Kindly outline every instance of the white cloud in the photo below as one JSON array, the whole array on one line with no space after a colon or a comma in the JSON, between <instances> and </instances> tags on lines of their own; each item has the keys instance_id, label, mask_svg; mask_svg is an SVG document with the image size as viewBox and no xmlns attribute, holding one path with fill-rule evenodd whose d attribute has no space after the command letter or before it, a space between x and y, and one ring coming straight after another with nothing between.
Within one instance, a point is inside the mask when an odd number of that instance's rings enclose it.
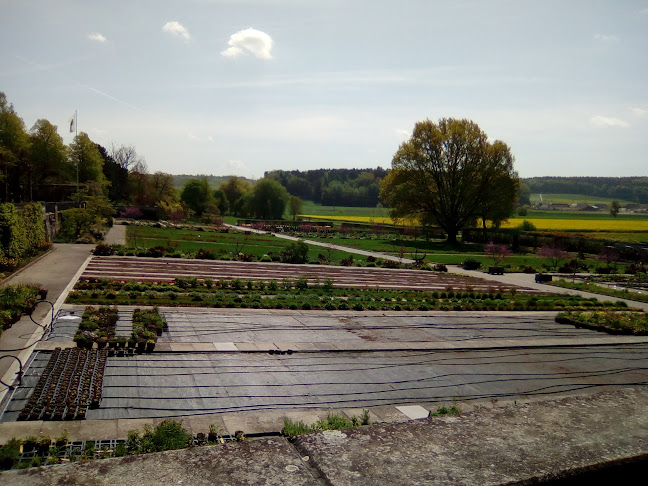
<instances>
[{"instance_id":1,"label":"white cloud","mask_svg":"<svg viewBox=\"0 0 648 486\"><path fill-rule=\"evenodd\" d=\"M209 135L210 136L199 136L192 132L188 132L187 135L188 138L193 141L204 142L214 142L214 140L213 136Z\"/></svg>"},{"instance_id":2,"label":"white cloud","mask_svg":"<svg viewBox=\"0 0 648 486\"><path fill-rule=\"evenodd\" d=\"M162 27L162 31L170 34L176 36L183 38L186 40L190 40L190 35L187 29L181 24L177 21L169 21Z\"/></svg>"},{"instance_id":3,"label":"white cloud","mask_svg":"<svg viewBox=\"0 0 648 486\"><path fill-rule=\"evenodd\" d=\"M223 175L230 175L234 174L239 175L250 178L252 177L252 172L248 166L244 162L240 160L229 160L226 164Z\"/></svg>"},{"instance_id":4,"label":"white cloud","mask_svg":"<svg viewBox=\"0 0 648 486\"><path fill-rule=\"evenodd\" d=\"M396 129L395 131L397 135L400 139L405 140L409 138L411 134L410 131L403 129Z\"/></svg>"},{"instance_id":5,"label":"white cloud","mask_svg":"<svg viewBox=\"0 0 648 486\"><path fill-rule=\"evenodd\" d=\"M590 121L593 125L601 127L620 127L625 128L630 126L628 123L620 119L613 117L607 117L598 115L590 117Z\"/></svg>"},{"instance_id":6,"label":"white cloud","mask_svg":"<svg viewBox=\"0 0 648 486\"><path fill-rule=\"evenodd\" d=\"M642 108L636 107L631 108L631 110L635 116L642 117L648 115L648 110Z\"/></svg>"},{"instance_id":7,"label":"white cloud","mask_svg":"<svg viewBox=\"0 0 648 486\"><path fill-rule=\"evenodd\" d=\"M100 128L96 128L96 127L90 130L91 133L96 135L99 136L103 136L108 134L109 133L108 130Z\"/></svg>"},{"instance_id":8,"label":"white cloud","mask_svg":"<svg viewBox=\"0 0 648 486\"><path fill-rule=\"evenodd\" d=\"M93 41L103 43L107 41L106 37L100 33L96 32L95 32L88 34L88 38Z\"/></svg>"},{"instance_id":9,"label":"white cloud","mask_svg":"<svg viewBox=\"0 0 648 486\"><path fill-rule=\"evenodd\" d=\"M272 59L271 51L273 46L273 40L269 35L261 31L251 28L249 28L232 34L228 43L229 47L221 52L221 55L228 57L237 57L249 53L261 59Z\"/></svg>"},{"instance_id":10,"label":"white cloud","mask_svg":"<svg viewBox=\"0 0 648 486\"><path fill-rule=\"evenodd\" d=\"M616 43L620 41L619 37L615 35L603 34L597 34L593 36L595 37L594 38L602 42L607 43Z\"/></svg>"}]
</instances>

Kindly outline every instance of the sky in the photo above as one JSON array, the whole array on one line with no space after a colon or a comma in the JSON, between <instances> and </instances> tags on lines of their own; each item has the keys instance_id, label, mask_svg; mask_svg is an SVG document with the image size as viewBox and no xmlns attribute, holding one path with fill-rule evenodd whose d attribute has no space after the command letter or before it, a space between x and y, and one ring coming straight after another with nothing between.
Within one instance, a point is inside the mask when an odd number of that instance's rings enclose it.
<instances>
[{"instance_id":1,"label":"sky","mask_svg":"<svg viewBox=\"0 0 648 486\"><path fill-rule=\"evenodd\" d=\"M449 118L470 118L493 140L502 140L510 146L519 176L647 176L648 167L648 0L137 0L0 0L0 88L29 128L42 117L57 125L65 143L70 143L69 120L77 112L78 129L103 146L131 145L146 159L150 173L236 175L260 179L266 170L391 167L391 158L419 120Z\"/></svg>"}]
</instances>

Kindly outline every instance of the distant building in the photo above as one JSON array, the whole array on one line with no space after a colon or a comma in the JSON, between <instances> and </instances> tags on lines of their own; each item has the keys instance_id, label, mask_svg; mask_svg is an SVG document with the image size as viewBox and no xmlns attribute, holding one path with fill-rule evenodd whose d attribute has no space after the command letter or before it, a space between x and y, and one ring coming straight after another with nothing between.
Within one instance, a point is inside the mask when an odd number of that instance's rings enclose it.
<instances>
[{"instance_id":1,"label":"distant building","mask_svg":"<svg viewBox=\"0 0 648 486\"><path fill-rule=\"evenodd\" d=\"M583 210L582 211L596 212L602 210L601 206L597 205L587 205L581 209Z\"/></svg>"},{"instance_id":2,"label":"distant building","mask_svg":"<svg viewBox=\"0 0 648 486\"><path fill-rule=\"evenodd\" d=\"M563 203L552 203L548 205L550 210L570 210L571 208L569 204Z\"/></svg>"}]
</instances>

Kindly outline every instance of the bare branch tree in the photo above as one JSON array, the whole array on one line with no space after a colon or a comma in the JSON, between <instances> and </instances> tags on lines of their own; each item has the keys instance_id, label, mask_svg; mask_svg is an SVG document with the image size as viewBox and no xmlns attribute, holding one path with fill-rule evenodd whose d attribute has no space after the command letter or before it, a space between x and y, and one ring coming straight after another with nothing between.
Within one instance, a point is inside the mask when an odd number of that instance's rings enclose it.
<instances>
[{"instance_id":1,"label":"bare branch tree","mask_svg":"<svg viewBox=\"0 0 648 486\"><path fill-rule=\"evenodd\" d=\"M133 146L122 145L118 146L113 142L110 148L110 156L123 168L130 172L147 173L147 164L145 158L137 153L135 147Z\"/></svg>"}]
</instances>

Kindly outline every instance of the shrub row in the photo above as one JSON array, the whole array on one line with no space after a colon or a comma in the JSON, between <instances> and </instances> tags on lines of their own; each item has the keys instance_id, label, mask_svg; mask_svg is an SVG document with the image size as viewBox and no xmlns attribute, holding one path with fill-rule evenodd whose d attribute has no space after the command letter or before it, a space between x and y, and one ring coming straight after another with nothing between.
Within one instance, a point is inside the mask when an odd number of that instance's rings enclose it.
<instances>
[{"instance_id":1,"label":"shrub row","mask_svg":"<svg viewBox=\"0 0 648 486\"><path fill-rule=\"evenodd\" d=\"M329 310L417 310L421 311L436 310L476 311L489 310L530 310L597 309L615 307L628 307L622 302L600 302L595 299L552 294L535 295L495 292L453 291L429 291L333 288L326 290L321 287L300 289L298 280L296 288L287 283L285 288L279 288L279 283L272 281L267 284L267 289L262 292L247 288L240 283L218 289L192 288L181 289L175 286L179 291L163 291L147 290L143 292L122 290L117 286L128 287L130 283L118 284L109 289L74 290L69 297L69 302L99 304L110 302L114 304L255 308L266 308L300 310L322 309Z\"/></svg>"},{"instance_id":2,"label":"shrub row","mask_svg":"<svg viewBox=\"0 0 648 486\"><path fill-rule=\"evenodd\" d=\"M11 258L21 258L30 256L36 254L41 246L45 241L45 228L43 218L43 209L41 205L37 203L29 204L22 209L17 209L12 203L4 203L0 205L0 257Z\"/></svg>"},{"instance_id":3,"label":"shrub row","mask_svg":"<svg viewBox=\"0 0 648 486\"><path fill-rule=\"evenodd\" d=\"M640 312L616 312L609 310L589 312L574 311L560 312L555 318L558 323L573 325L578 328L585 328L605 332L612 334L623 334L648 335L648 314Z\"/></svg>"}]
</instances>

